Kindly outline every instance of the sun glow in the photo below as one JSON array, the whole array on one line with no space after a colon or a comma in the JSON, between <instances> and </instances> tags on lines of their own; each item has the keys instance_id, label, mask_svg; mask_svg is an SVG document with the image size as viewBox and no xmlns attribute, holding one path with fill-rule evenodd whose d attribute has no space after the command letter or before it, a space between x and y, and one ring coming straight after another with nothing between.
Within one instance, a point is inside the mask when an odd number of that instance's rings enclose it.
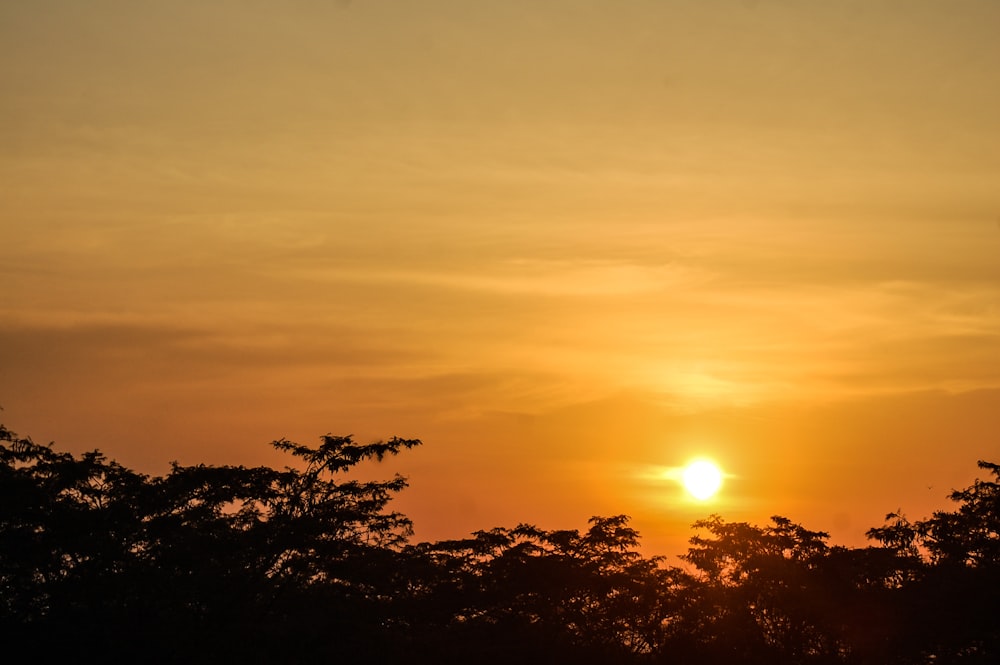
<instances>
[{"instance_id":1,"label":"sun glow","mask_svg":"<svg viewBox=\"0 0 1000 665\"><path fill-rule=\"evenodd\" d=\"M684 487L691 496L699 500L707 500L716 494L721 487L723 478L722 472L716 464L707 460L695 460L688 464L684 469L681 477L681 481Z\"/></svg>"}]
</instances>

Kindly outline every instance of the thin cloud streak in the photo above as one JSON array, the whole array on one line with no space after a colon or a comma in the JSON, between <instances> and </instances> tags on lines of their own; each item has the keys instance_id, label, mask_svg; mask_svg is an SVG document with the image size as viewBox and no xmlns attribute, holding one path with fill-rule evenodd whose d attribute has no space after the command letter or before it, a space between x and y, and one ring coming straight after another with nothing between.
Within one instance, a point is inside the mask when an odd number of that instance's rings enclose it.
<instances>
[{"instance_id":1,"label":"thin cloud streak","mask_svg":"<svg viewBox=\"0 0 1000 665\"><path fill-rule=\"evenodd\" d=\"M289 274L306 279L333 282L363 282L421 287L425 286L490 293L545 297L564 296L625 296L691 287L710 278L704 271L676 266L654 266L606 261L550 261L531 259L514 259L473 272L452 271L398 270L367 267L340 269L336 268L292 269Z\"/></svg>"}]
</instances>

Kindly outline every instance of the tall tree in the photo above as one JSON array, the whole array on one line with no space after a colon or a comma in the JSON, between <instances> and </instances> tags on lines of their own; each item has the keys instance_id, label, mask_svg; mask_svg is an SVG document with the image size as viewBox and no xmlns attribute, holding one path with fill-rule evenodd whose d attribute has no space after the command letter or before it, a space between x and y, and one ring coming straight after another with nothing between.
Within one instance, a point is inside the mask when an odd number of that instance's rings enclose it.
<instances>
[{"instance_id":1,"label":"tall tree","mask_svg":"<svg viewBox=\"0 0 1000 665\"><path fill-rule=\"evenodd\" d=\"M302 460L302 468L176 466L164 477L151 477L130 471L94 451L77 457L19 437L0 426L0 629L5 637L34 638L48 649L105 653L140 647L165 660L182 660L181 653L203 658L267 654L289 661L296 644L305 653L363 650L378 642L384 610L396 587L391 565L412 529L407 517L385 509L393 495L407 485L402 477L368 483L344 476L358 464L419 445L418 440L398 439L362 445L347 437L324 436L316 448L281 440L272 445ZM338 635L343 643L323 647L322 640ZM59 634L62 640L42 640L48 634Z\"/></svg>"}]
</instances>

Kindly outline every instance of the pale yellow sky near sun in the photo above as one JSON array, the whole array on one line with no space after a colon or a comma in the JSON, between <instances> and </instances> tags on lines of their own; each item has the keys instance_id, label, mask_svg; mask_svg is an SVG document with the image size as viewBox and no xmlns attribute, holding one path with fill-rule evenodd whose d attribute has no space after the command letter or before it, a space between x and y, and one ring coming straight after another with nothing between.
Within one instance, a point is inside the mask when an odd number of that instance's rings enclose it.
<instances>
[{"instance_id":1,"label":"pale yellow sky near sun","mask_svg":"<svg viewBox=\"0 0 1000 665\"><path fill-rule=\"evenodd\" d=\"M397 461L414 485L400 503L417 521L418 537L442 537L524 520L574 527L594 513L631 512L648 541L672 554L682 549L688 523L714 509L731 518L760 520L776 512L850 540L899 506L919 516L975 475L975 460L1000 454L1000 85L1000 5L989 0L861 2L584 0L480 2L427 0L153 2L41 0L0 5L0 318L0 405L9 428L76 449L99 447L125 462L161 471L167 461L271 462L263 443L285 435L306 442L325 432L422 437L428 446ZM673 485L651 482L650 474L701 453L715 457L732 476L714 505L680 505Z\"/></svg>"}]
</instances>

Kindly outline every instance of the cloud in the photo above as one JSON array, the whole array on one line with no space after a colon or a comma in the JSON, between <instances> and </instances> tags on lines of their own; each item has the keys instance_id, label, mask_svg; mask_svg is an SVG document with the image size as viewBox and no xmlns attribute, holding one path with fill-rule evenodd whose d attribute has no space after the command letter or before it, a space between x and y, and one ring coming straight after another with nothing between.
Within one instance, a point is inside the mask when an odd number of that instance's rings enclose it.
<instances>
[{"instance_id":1,"label":"cloud","mask_svg":"<svg viewBox=\"0 0 1000 665\"><path fill-rule=\"evenodd\" d=\"M307 279L335 282L366 282L380 284L396 284L408 287L431 287L467 291L479 291L491 294L546 297L569 296L626 296L687 287L708 278L703 271L676 265L648 265L601 260L569 260L514 259L501 262L490 262L474 272L460 267L454 270L396 269L377 266L361 266L346 268L322 268L292 269L292 274Z\"/></svg>"}]
</instances>

